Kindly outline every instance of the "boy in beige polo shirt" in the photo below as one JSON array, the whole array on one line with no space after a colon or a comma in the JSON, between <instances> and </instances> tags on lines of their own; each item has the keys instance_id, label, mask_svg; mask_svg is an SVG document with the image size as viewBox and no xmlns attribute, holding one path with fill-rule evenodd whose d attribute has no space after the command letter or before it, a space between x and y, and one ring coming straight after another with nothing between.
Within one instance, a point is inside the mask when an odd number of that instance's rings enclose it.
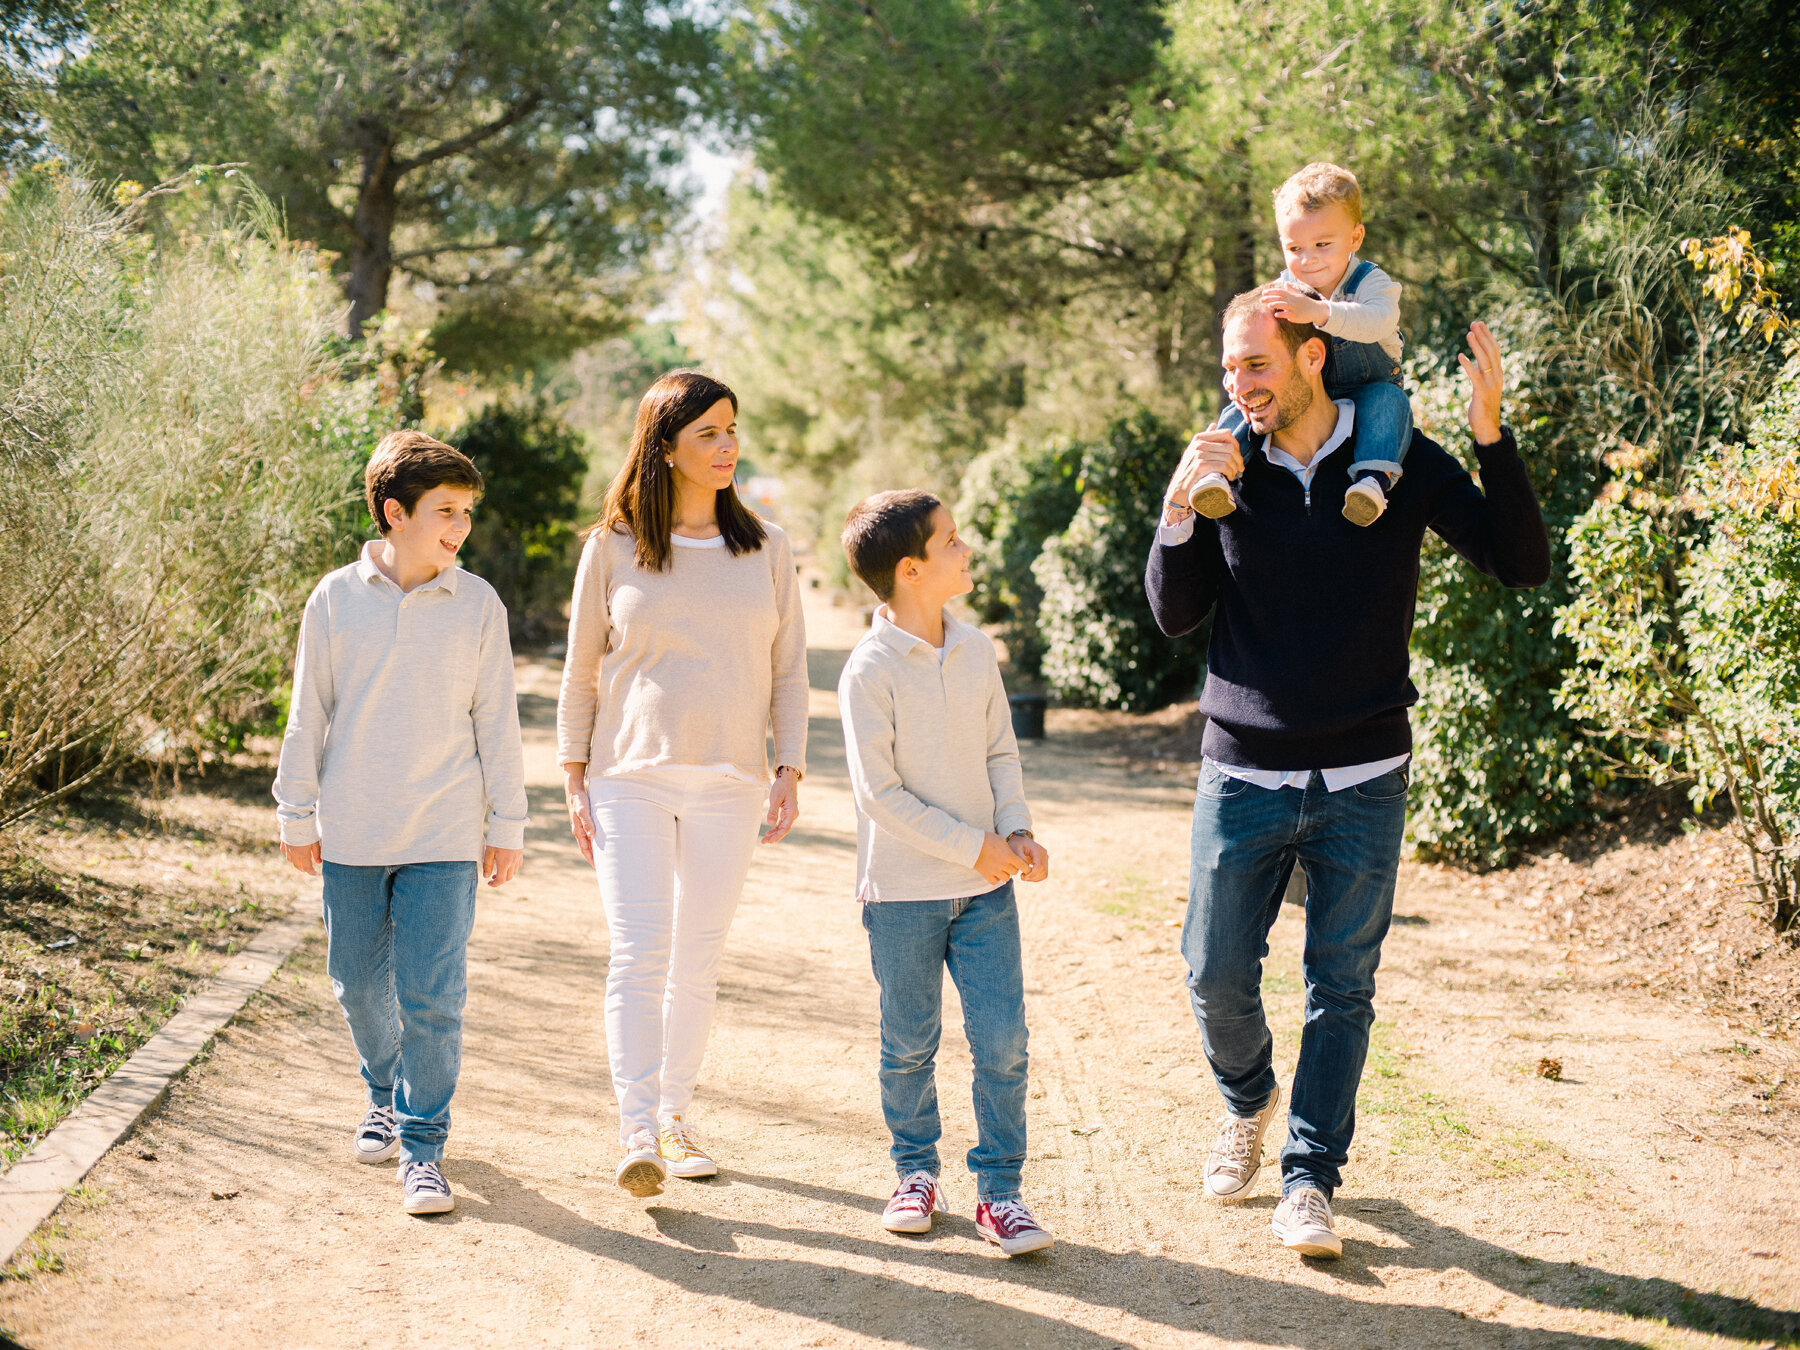
<instances>
[{"instance_id":1,"label":"boy in beige polo shirt","mask_svg":"<svg viewBox=\"0 0 1800 1350\"><path fill-rule=\"evenodd\" d=\"M977 1181L976 1227L1008 1257L1047 1248L1053 1241L1019 1197L1026 1151L1027 1048L1019 925L1011 878L1042 882L1048 875L1049 854L1033 837L1009 708L992 644L984 633L945 614L946 602L971 590L970 551L949 512L930 493L908 490L875 494L852 509L842 535L851 568L884 602L845 665L838 692L858 821L858 893L880 995L880 1088L899 1184L885 1208L883 1225L894 1232L925 1233L942 1202L937 1145L941 1132L933 1069L940 1036L943 975L947 968L959 991L972 1058L978 1143L966 1160Z\"/></svg>"},{"instance_id":2,"label":"boy in beige polo shirt","mask_svg":"<svg viewBox=\"0 0 1800 1350\"><path fill-rule=\"evenodd\" d=\"M468 941L480 872L495 887L512 878L521 864L526 813L522 752L505 607L489 584L455 565L483 479L466 456L418 431L400 431L383 438L365 471L366 496L380 536L366 544L359 561L326 575L311 594L302 619L291 706L275 787L283 853L308 876L322 870L329 975L357 1048L370 1106L351 1143L358 1161L378 1164L399 1155L404 1208L415 1215L449 1211L455 1199L440 1169L459 1069Z\"/></svg>"}]
</instances>

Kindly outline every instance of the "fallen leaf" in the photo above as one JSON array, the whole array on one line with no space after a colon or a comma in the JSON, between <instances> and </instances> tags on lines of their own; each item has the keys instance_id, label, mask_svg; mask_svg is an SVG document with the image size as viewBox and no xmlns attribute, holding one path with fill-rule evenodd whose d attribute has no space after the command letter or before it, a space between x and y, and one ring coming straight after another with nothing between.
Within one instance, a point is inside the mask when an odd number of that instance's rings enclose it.
<instances>
[{"instance_id":1,"label":"fallen leaf","mask_svg":"<svg viewBox=\"0 0 1800 1350\"><path fill-rule=\"evenodd\" d=\"M211 1198L215 1201L229 1200L236 1198L241 1194L241 1190L232 1190L227 1192L211 1191Z\"/></svg>"},{"instance_id":2,"label":"fallen leaf","mask_svg":"<svg viewBox=\"0 0 1800 1350\"><path fill-rule=\"evenodd\" d=\"M1081 1127L1070 1126L1070 1134L1080 1137L1090 1136L1100 1131L1104 1127L1099 1123Z\"/></svg>"}]
</instances>

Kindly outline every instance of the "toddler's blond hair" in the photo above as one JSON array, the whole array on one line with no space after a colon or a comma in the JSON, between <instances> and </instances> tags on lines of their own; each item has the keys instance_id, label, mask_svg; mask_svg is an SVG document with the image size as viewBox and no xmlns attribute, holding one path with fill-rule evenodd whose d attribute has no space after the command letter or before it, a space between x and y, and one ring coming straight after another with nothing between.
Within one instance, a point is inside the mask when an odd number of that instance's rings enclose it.
<instances>
[{"instance_id":1,"label":"toddler's blond hair","mask_svg":"<svg viewBox=\"0 0 1800 1350\"><path fill-rule=\"evenodd\" d=\"M1362 224L1362 196L1356 176L1348 170L1330 162L1315 162L1304 167L1289 177L1273 194L1277 212L1313 212L1330 205L1340 206L1349 212L1354 224Z\"/></svg>"}]
</instances>

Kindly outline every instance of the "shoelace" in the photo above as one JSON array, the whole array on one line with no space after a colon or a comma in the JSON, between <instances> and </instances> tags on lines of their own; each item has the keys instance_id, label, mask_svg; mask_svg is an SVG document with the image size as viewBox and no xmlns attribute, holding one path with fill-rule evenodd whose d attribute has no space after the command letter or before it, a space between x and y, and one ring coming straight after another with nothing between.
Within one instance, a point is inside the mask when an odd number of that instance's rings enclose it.
<instances>
[{"instance_id":1,"label":"shoelace","mask_svg":"<svg viewBox=\"0 0 1800 1350\"><path fill-rule=\"evenodd\" d=\"M1036 1228L1037 1224L1028 1210L1021 1201L1014 1199L989 1203L989 1211L997 1226L1004 1231L1008 1231L1023 1228Z\"/></svg>"},{"instance_id":2,"label":"shoelace","mask_svg":"<svg viewBox=\"0 0 1800 1350\"><path fill-rule=\"evenodd\" d=\"M411 1165L406 1178L405 1188L410 1193L424 1192L436 1194L448 1194L450 1189L437 1163L416 1163Z\"/></svg>"},{"instance_id":3,"label":"shoelace","mask_svg":"<svg viewBox=\"0 0 1800 1350\"><path fill-rule=\"evenodd\" d=\"M371 1107L359 1128L358 1137L371 1136L391 1136L396 1130L396 1117L391 1107Z\"/></svg>"},{"instance_id":4,"label":"shoelace","mask_svg":"<svg viewBox=\"0 0 1800 1350\"><path fill-rule=\"evenodd\" d=\"M890 1201L890 1206L899 1207L914 1205L929 1212L932 1206L932 1195L933 1183L926 1178L914 1176L903 1182Z\"/></svg>"},{"instance_id":5,"label":"shoelace","mask_svg":"<svg viewBox=\"0 0 1800 1350\"><path fill-rule=\"evenodd\" d=\"M673 1150L682 1155L704 1154L697 1141L685 1124L677 1120L664 1125L662 1129L665 1140Z\"/></svg>"},{"instance_id":6,"label":"shoelace","mask_svg":"<svg viewBox=\"0 0 1800 1350\"><path fill-rule=\"evenodd\" d=\"M1302 1218L1308 1222L1329 1228L1332 1224L1328 1205L1320 1192L1308 1188L1297 1192L1288 1198L1288 1202L1296 1212L1296 1216Z\"/></svg>"},{"instance_id":7,"label":"shoelace","mask_svg":"<svg viewBox=\"0 0 1800 1350\"><path fill-rule=\"evenodd\" d=\"M1241 1166L1248 1164L1255 1146L1257 1135L1257 1123L1255 1119L1228 1116L1222 1124L1218 1143L1224 1146L1215 1145L1215 1151L1220 1153L1228 1162Z\"/></svg>"}]
</instances>

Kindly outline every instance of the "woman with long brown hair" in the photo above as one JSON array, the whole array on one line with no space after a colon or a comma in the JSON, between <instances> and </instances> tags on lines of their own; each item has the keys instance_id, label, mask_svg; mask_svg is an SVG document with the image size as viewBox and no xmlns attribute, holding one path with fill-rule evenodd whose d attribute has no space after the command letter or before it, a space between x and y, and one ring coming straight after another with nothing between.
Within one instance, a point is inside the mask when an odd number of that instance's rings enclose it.
<instances>
[{"instance_id":1,"label":"woman with long brown hair","mask_svg":"<svg viewBox=\"0 0 1800 1350\"><path fill-rule=\"evenodd\" d=\"M587 537L576 579L558 714L558 743L574 837L596 871L611 938L604 1019L625 1155L616 1173L619 1184L634 1196L655 1194L666 1176L710 1177L718 1168L698 1143L688 1115L713 1013L721 953L762 823L767 844L782 839L794 823L804 762L808 688L800 595L786 535L743 505L735 492L737 398L727 386L696 371L675 371L657 380L640 401L630 453L609 489L600 521ZM776 766L771 779L764 738L772 726Z\"/></svg>"}]
</instances>

